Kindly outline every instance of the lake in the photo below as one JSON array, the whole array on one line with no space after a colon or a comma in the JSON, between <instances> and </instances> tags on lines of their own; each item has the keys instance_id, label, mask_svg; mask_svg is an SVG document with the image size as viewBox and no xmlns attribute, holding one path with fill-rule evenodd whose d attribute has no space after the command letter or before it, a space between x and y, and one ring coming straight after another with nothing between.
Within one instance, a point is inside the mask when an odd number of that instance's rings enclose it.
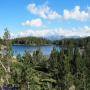
<instances>
[{"instance_id":1,"label":"lake","mask_svg":"<svg viewBox=\"0 0 90 90\"><path fill-rule=\"evenodd\" d=\"M42 51L43 55L50 55L51 52L54 47L58 50L60 50L60 46L54 45L40 45L38 46L34 45L36 46L32 46L20 45L13 45L13 51L15 56L19 54L23 55L25 52L26 51L30 51L28 52L32 53L38 49L40 49Z\"/></svg>"}]
</instances>

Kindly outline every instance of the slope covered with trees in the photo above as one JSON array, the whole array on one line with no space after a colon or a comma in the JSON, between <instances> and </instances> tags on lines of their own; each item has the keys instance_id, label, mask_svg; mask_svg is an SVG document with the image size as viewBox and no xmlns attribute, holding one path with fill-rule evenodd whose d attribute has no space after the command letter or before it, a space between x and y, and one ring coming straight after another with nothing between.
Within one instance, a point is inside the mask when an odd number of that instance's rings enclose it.
<instances>
[{"instance_id":1,"label":"slope covered with trees","mask_svg":"<svg viewBox=\"0 0 90 90\"><path fill-rule=\"evenodd\" d=\"M14 44L18 44L19 46L19 44L28 45L44 45L51 44L51 41L44 38L36 37L23 37L19 38L16 38L12 40L13 45Z\"/></svg>"},{"instance_id":2,"label":"slope covered with trees","mask_svg":"<svg viewBox=\"0 0 90 90\"><path fill-rule=\"evenodd\" d=\"M54 41L53 43L58 45L65 46L71 46L69 47L73 46L71 47L76 46L81 47L86 46L89 41L90 43L90 37L86 37L84 38L78 38L76 39L72 38L59 40Z\"/></svg>"},{"instance_id":3,"label":"slope covered with trees","mask_svg":"<svg viewBox=\"0 0 90 90\"><path fill-rule=\"evenodd\" d=\"M67 48L61 47L63 48L59 51L57 51L54 47L51 53L49 58L48 58L42 54L43 53L39 50L36 50L32 56L29 52L25 52L25 53L23 56L19 55L18 54L16 58L14 57L13 57L11 45L12 43L10 39L10 35L7 29L6 28L5 33L3 39L4 41L4 45L7 47L7 51L6 55L0 55L0 84L1 88L9 88L10 90L14 90L14 89L11 88L16 88L15 90L86 90L90 90L90 41L89 41L90 39L82 39L84 44L83 45L84 48L79 48L75 47L71 48Z\"/></svg>"}]
</instances>

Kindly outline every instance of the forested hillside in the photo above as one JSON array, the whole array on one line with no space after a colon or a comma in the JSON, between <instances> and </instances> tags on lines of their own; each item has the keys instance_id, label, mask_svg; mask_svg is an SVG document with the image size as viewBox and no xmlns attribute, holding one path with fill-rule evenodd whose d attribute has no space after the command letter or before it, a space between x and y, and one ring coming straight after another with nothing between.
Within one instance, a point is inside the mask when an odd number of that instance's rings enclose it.
<instances>
[{"instance_id":1,"label":"forested hillside","mask_svg":"<svg viewBox=\"0 0 90 90\"><path fill-rule=\"evenodd\" d=\"M68 46L76 46L81 47L86 46L89 42L90 44L90 37L86 37L84 38L78 38L76 39L72 38L59 40L54 41L53 43L57 45Z\"/></svg>"},{"instance_id":2,"label":"forested hillside","mask_svg":"<svg viewBox=\"0 0 90 90\"><path fill-rule=\"evenodd\" d=\"M20 38L16 38L12 40L13 45L14 44L18 44L31 45L42 45L51 44L51 41L44 38L36 37L24 37Z\"/></svg>"}]
</instances>

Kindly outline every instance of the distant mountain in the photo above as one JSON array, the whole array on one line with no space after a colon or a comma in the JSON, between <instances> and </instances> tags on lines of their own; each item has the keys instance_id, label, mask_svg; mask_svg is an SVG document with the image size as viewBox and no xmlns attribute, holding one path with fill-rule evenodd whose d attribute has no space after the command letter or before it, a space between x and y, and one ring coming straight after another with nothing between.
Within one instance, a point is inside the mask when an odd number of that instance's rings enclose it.
<instances>
[{"instance_id":1,"label":"distant mountain","mask_svg":"<svg viewBox=\"0 0 90 90\"><path fill-rule=\"evenodd\" d=\"M80 36L62 36L64 35L59 36L55 35L57 36L53 35L53 36L44 37L50 40L59 40L67 38L80 38Z\"/></svg>"},{"instance_id":2,"label":"distant mountain","mask_svg":"<svg viewBox=\"0 0 90 90\"><path fill-rule=\"evenodd\" d=\"M33 36L21 37L13 39L14 41L17 40L15 41L20 41L29 40L33 42L35 41L35 43L40 41L45 42L43 41L49 42L55 40L60 40L70 38L80 38L80 36L70 36L58 35L48 35L50 36L39 37L35 36L37 37Z\"/></svg>"}]
</instances>

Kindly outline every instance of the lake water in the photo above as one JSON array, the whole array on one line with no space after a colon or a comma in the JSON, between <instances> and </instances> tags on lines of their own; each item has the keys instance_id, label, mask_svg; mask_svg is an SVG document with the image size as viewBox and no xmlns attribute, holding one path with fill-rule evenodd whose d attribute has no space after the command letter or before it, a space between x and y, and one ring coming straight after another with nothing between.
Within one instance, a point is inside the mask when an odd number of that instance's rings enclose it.
<instances>
[{"instance_id":1,"label":"lake water","mask_svg":"<svg viewBox=\"0 0 90 90\"><path fill-rule=\"evenodd\" d=\"M32 53L38 49L40 49L42 51L43 55L50 55L51 52L54 47L58 50L60 50L60 47L55 45L44 45L36 46L32 46L18 45L13 45L13 47L14 55L18 55L19 54L23 55L25 52L26 51L30 51L28 52Z\"/></svg>"}]
</instances>

